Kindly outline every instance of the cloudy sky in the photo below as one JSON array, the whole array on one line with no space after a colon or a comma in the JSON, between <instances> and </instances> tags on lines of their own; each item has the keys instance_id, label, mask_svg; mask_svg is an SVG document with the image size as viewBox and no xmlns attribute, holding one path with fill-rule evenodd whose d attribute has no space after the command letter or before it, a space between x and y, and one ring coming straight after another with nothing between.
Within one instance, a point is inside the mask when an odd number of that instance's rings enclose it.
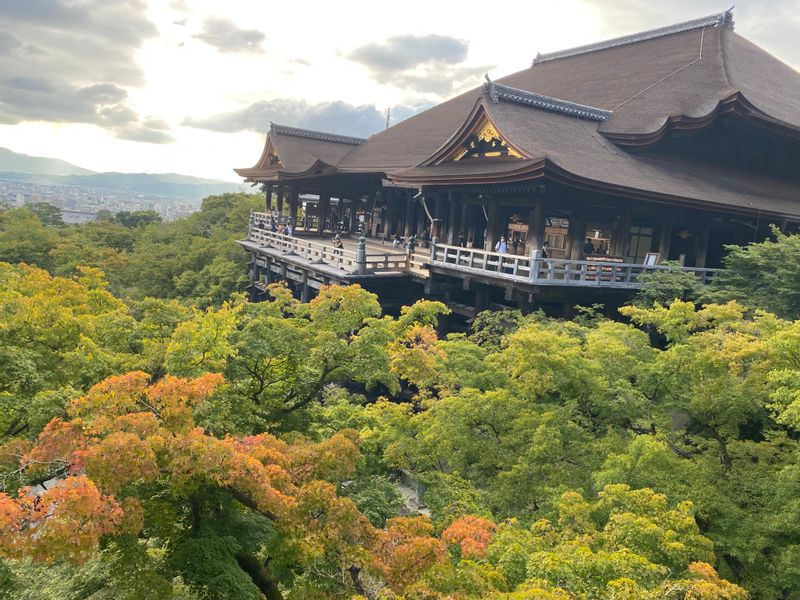
<instances>
[{"instance_id":1,"label":"cloudy sky","mask_svg":"<svg viewBox=\"0 0 800 600\"><path fill-rule=\"evenodd\" d=\"M299 0L281 3L253 0L0 0L0 146L29 154L58 157L94 170L169 172L236 180L232 167L249 166L259 157L268 121L365 137L385 127L385 111L390 107L393 122L479 83L486 71L494 78L528 67L536 53L557 50L718 12L729 7L719 1L687 0L656 2L649 0L479 0L410 0L388 3L372 0ZM800 0L742 0L735 9L736 30L796 68L800 68Z\"/></svg>"}]
</instances>

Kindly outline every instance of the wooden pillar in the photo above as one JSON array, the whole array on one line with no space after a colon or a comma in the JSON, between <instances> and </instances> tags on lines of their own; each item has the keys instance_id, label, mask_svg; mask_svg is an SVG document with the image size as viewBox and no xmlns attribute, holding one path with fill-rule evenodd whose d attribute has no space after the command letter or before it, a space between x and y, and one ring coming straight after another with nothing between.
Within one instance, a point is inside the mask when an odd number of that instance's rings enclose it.
<instances>
[{"instance_id":1,"label":"wooden pillar","mask_svg":"<svg viewBox=\"0 0 800 600\"><path fill-rule=\"evenodd\" d=\"M545 239L545 226L544 201L541 197L534 200L534 205L529 214L528 227L528 241L530 252L541 249L543 243Z\"/></svg>"},{"instance_id":2,"label":"wooden pillar","mask_svg":"<svg viewBox=\"0 0 800 600\"><path fill-rule=\"evenodd\" d=\"M411 235L413 231L412 223L413 217L413 198L409 195L407 195L406 202L404 222L404 236L407 237Z\"/></svg>"},{"instance_id":3,"label":"wooden pillar","mask_svg":"<svg viewBox=\"0 0 800 600\"><path fill-rule=\"evenodd\" d=\"M629 237L632 221L632 211L629 209L624 209L616 223L611 246L611 254L615 256L625 256L625 245Z\"/></svg>"},{"instance_id":4,"label":"wooden pillar","mask_svg":"<svg viewBox=\"0 0 800 600\"><path fill-rule=\"evenodd\" d=\"M301 303L307 303L310 298L310 288L308 284L308 271L303 269L302 273L301 294Z\"/></svg>"},{"instance_id":5,"label":"wooden pillar","mask_svg":"<svg viewBox=\"0 0 800 600\"><path fill-rule=\"evenodd\" d=\"M493 251L497 241L500 235L498 217L499 210L498 201L494 199L490 199L488 203L486 233L484 246L487 251Z\"/></svg>"},{"instance_id":6,"label":"wooden pillar","mask_svg":"<svg viewBox=\"0 0 800 600\"><path fill-rule=\"evenodd\" d=\"M446 241L447 244L452 245L456 243L458 238L457 239L458 232L456 231L459 226L457 219L458 215L457 209L456 198L452 192L448 192L448 200L449 204L448 209L448 213Z\"/></svg>"},{"instance_id":7,"label":"wooden pillar","mask_svg":"<svg viewBox=\"0 0 800 600\"><path fill-rule=\"evenodd\" d=\"M583 215L573 213L569 220L569 245L567 257L572 260L579 260L583 259L583 254L582 250L586 236L587 218Z\"/></svg>"},{"instance_id":8,"label":"wooden pillar","mask_svg":"<svg viewBox=\"0 0 800 600\"><path fill-rule=\"evenodd\" d=\"M283 211L284 197L284 187L279 185L277 196L277 204L278 218L280 219Z\"/></svg>"},{"instance_id":9,"label":"wooden pillar","mask_svg":"<svg viewBox=\"0 0 800 600\"><path fill-rule=\"evenodd\" d=\"M385 199L383 238L391 237L394 234L396 217L395 208L391 203L393 195L392 190L387 188L382 191L382 194Z\"/></svg>"},{"instance_id":10,"label":"wooden pillar","mask_svg":"<svg viewBox=\"0 0 800 600\"><path fill-rule=\"evenodd\" d=\"M289 199L290 209L290 223L293 230L297 227L297 219L299 203L299 193L296 189L292 189L290 193Z\"/></svg>"},{"instance_id":11,"label":"wooden pillar","mask_svg":"<svg viewBox=\"0 0 800 600\"><path fill-rule=\"evenodd\" d=\"M265 200L265 212L270 212L272 205L272 193L273 187L270 183L266 185Z\"/></svg>"},{"instance_id":12,"label":"wooden pillar","mask_svg":"<svg viewBox=\"0 0 800 600\"><path fill-rule=\"evenodd\" d=\"M665 220L662 224L660 233L658 250L660 263L669 259L670 244L672 232L672 222L669 220Z\"/></svg>"},{"instance_id":13,"label":"wooden pillar","mask_svg":"<svg viewBox=\"0 0 800 600\"><path fill-rule=\"evenodd\" d=\"M357 227L357 210L359 201L354 199L350 201L349 215L348 228L350 234L353 235L356 233Z\"/></svg>"},{"instance_id":14,"label":"wooden pillar","mask_svg":"<svg viewBox=\"0 0 800 600\"><path fill-rule=\"evenodd\" d=\"M272 259L270 256L266 256L265 259L266 264L265 273L265 284L269 284L273 282L272 267L271 269L272 263Z\"/></svg>"},{"instance_id":15,"label":"wooden pillar","mask_svg":"<svg viewBox=\"0 0 800 600\"><path fill-rule=\"evenodd\" d=\"M476 286L475 295L475 305L476 313L485 310L489 308L490 293L490 289L488 285L480 284Z\"/></svg>"},{"instance_id":16,"label":"wooden pillar","mask_svg":"<svg viewBox=\"0 0 800 600\"><path fill-rule=\"evenodd\" d=\"M249 290L250 300L254 302L258 300L258 296L260 291L255 285L259 282L260 274L259 267L257 261L257 257L256 253L252 253L251 278L250 286Z\"/></svg>"},{"instance_id":17,"label":"wooden pillar","mask_svg":"<svg viewBox=\"0 0 800 600\"><path fill-rule=\"evenodd\" d=\"M345 222L344 221L344 205L345 199L339 196L338 200L337 211L338 217L338 221L341 223Z\"/></svg>"},{"instance_id":18,"label":"wooden pillar","mask_svg":"<svg viewBox=\"0 0 800 600\"><path fill-rule=\"evenodd\" d=\"M440 240L444 238L444 222L443 215L444 211L443 202L443 196L441 193L437 193L435 197L433 214L434 220L432 224L431 238L435 237Z\"/></svg>"},{"instance_id":19,"label":"wooden pillar","mask_svg":"<svg viewBox=\"0 0 800 600\"><path fill-rule=\"evenodd\" d=\"M695 266L701 268L706 266L706 261L708 248L710 229L710 223L704 222L696 238L696 253Z\"/></svg>"},{"instance_id":20,"label":"wooden pillar","mask_svg":"<svg viewBox=\"0 0 800 600\"><path fill-rule=\"evenodd\" d=\"M325 224L328 218L330 202L330 194L326 192L320 192L318 206L318 217L317 234L321 236L324 234L325 228Z\"/></svg>"},{"instance_id":21,"label":"wooden pillar","mask_svg":"<svg viewBox=\"0 0 800 600\"><path fill-rule=\"evenodd\" d=\"M370 234L373 238L378 236L378 229L381 219L378 218L378 211L381 210L378 206L378 197L379 195L377 191L373 191L371 195L372 200L371 203L370 226Z\"/></svg>"},{"instance_id":22,"label":"wooden pillar","mask_svg":"<svg viewBox=\"0 0 800 600\"><path fill-rule=\"evenodd\" d=\"M421 237L422 233L425 229L425 224L427 220L427 215L422 200L422 196L416 201L417 221L415 229L415 232L418 237Z\"/></svg>"},{"instance_id":23,"label":"wooden pillar","mask_svg":"<svg viewBox=\"0 0 800 600\"><path fill-rule=\"evenodd\" d=\"M463 234L467 241L474 240L474 234L470 233L469 212L469 206L464 197L460 197L461 204L461 208L459 222L459 230L455 235L457 236ZM456 237L456 242L458 238Z\"/></svg>"}]
</instances>

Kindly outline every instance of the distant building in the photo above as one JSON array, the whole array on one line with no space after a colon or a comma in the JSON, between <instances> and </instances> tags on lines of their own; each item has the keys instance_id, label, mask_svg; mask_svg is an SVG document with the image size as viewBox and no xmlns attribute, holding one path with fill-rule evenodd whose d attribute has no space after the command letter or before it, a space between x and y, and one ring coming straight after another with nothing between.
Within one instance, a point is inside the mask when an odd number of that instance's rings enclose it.
<instances>
[{"instance_id":1,"label":"distant building","mask_svg":"<svg viewBox=\"0 0 800 600\"><path fill-rule=\"evenodd\" d=\"M68 225L77 224L82 224L94 221L97 219L97 214L92 212L79 211L73 210L62 210L61 213L63 222Z\"/></svg>"}]
</instances>

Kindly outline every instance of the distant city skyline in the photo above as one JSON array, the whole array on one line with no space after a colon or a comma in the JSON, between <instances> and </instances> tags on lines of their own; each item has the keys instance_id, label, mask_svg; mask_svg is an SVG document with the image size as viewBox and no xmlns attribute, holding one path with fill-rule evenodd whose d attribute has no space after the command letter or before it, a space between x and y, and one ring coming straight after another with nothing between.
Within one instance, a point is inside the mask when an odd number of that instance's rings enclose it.
<instances>
[{"instance_id":1,"label":"distant city skyline","mask_svg":"<svg viewBox=\"0 0 800 600\"><path fill-rule=\"evenodd\" d=\"M365 137L383 128L388 107L395 122L480 83L485 72L496 78L528 67L536 53L553 51L723 11L730 6L704 0L653 3L642 0L590 0L478 2L427 2L408 0L400 6L361 1L273 3L239 0L222 3L206 0L6 0L0 4L0 144L17 152L62 159L94 171L170 172L239 182L232 167L248 166L260 152L269 121ZM800 64L800 49L795 40L800 27L800 0L749 0L736 4L736 31L797 69Z\"/></svg>"}]
</instances>

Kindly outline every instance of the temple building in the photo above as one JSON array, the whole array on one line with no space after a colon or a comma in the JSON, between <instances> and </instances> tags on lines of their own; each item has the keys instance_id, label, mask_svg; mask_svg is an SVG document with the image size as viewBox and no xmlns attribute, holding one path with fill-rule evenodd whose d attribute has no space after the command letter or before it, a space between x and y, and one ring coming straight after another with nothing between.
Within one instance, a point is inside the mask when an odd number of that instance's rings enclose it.
<instances>
[{"instance_id":1,"label":"temple building","mask_svg":"<svg viewBox=\"0 0 800 600\"><path fill-rule=\"evenodd\" d=\"M640 274L667 268L662 263L673 260L706 284L721 265L725 246L766 239L772 226L796 232L800 221L800 73L734 32L732 12L727 12L586 46L536 56L529 68L494 81L435 106L366 139L271 124L263 153L255 166L235 171L266 192L265 212L252 215L248 238L239 242L252 256L252 292L256 297L271 280L286 279L306 299L323 284L357 282L388 297L429 296L445 301L467 318L479 310L496 306L553 308L577 303L622 301L638 288ZM292 235L282 233L288 221Z\"/></svg>"}]
</instances>

